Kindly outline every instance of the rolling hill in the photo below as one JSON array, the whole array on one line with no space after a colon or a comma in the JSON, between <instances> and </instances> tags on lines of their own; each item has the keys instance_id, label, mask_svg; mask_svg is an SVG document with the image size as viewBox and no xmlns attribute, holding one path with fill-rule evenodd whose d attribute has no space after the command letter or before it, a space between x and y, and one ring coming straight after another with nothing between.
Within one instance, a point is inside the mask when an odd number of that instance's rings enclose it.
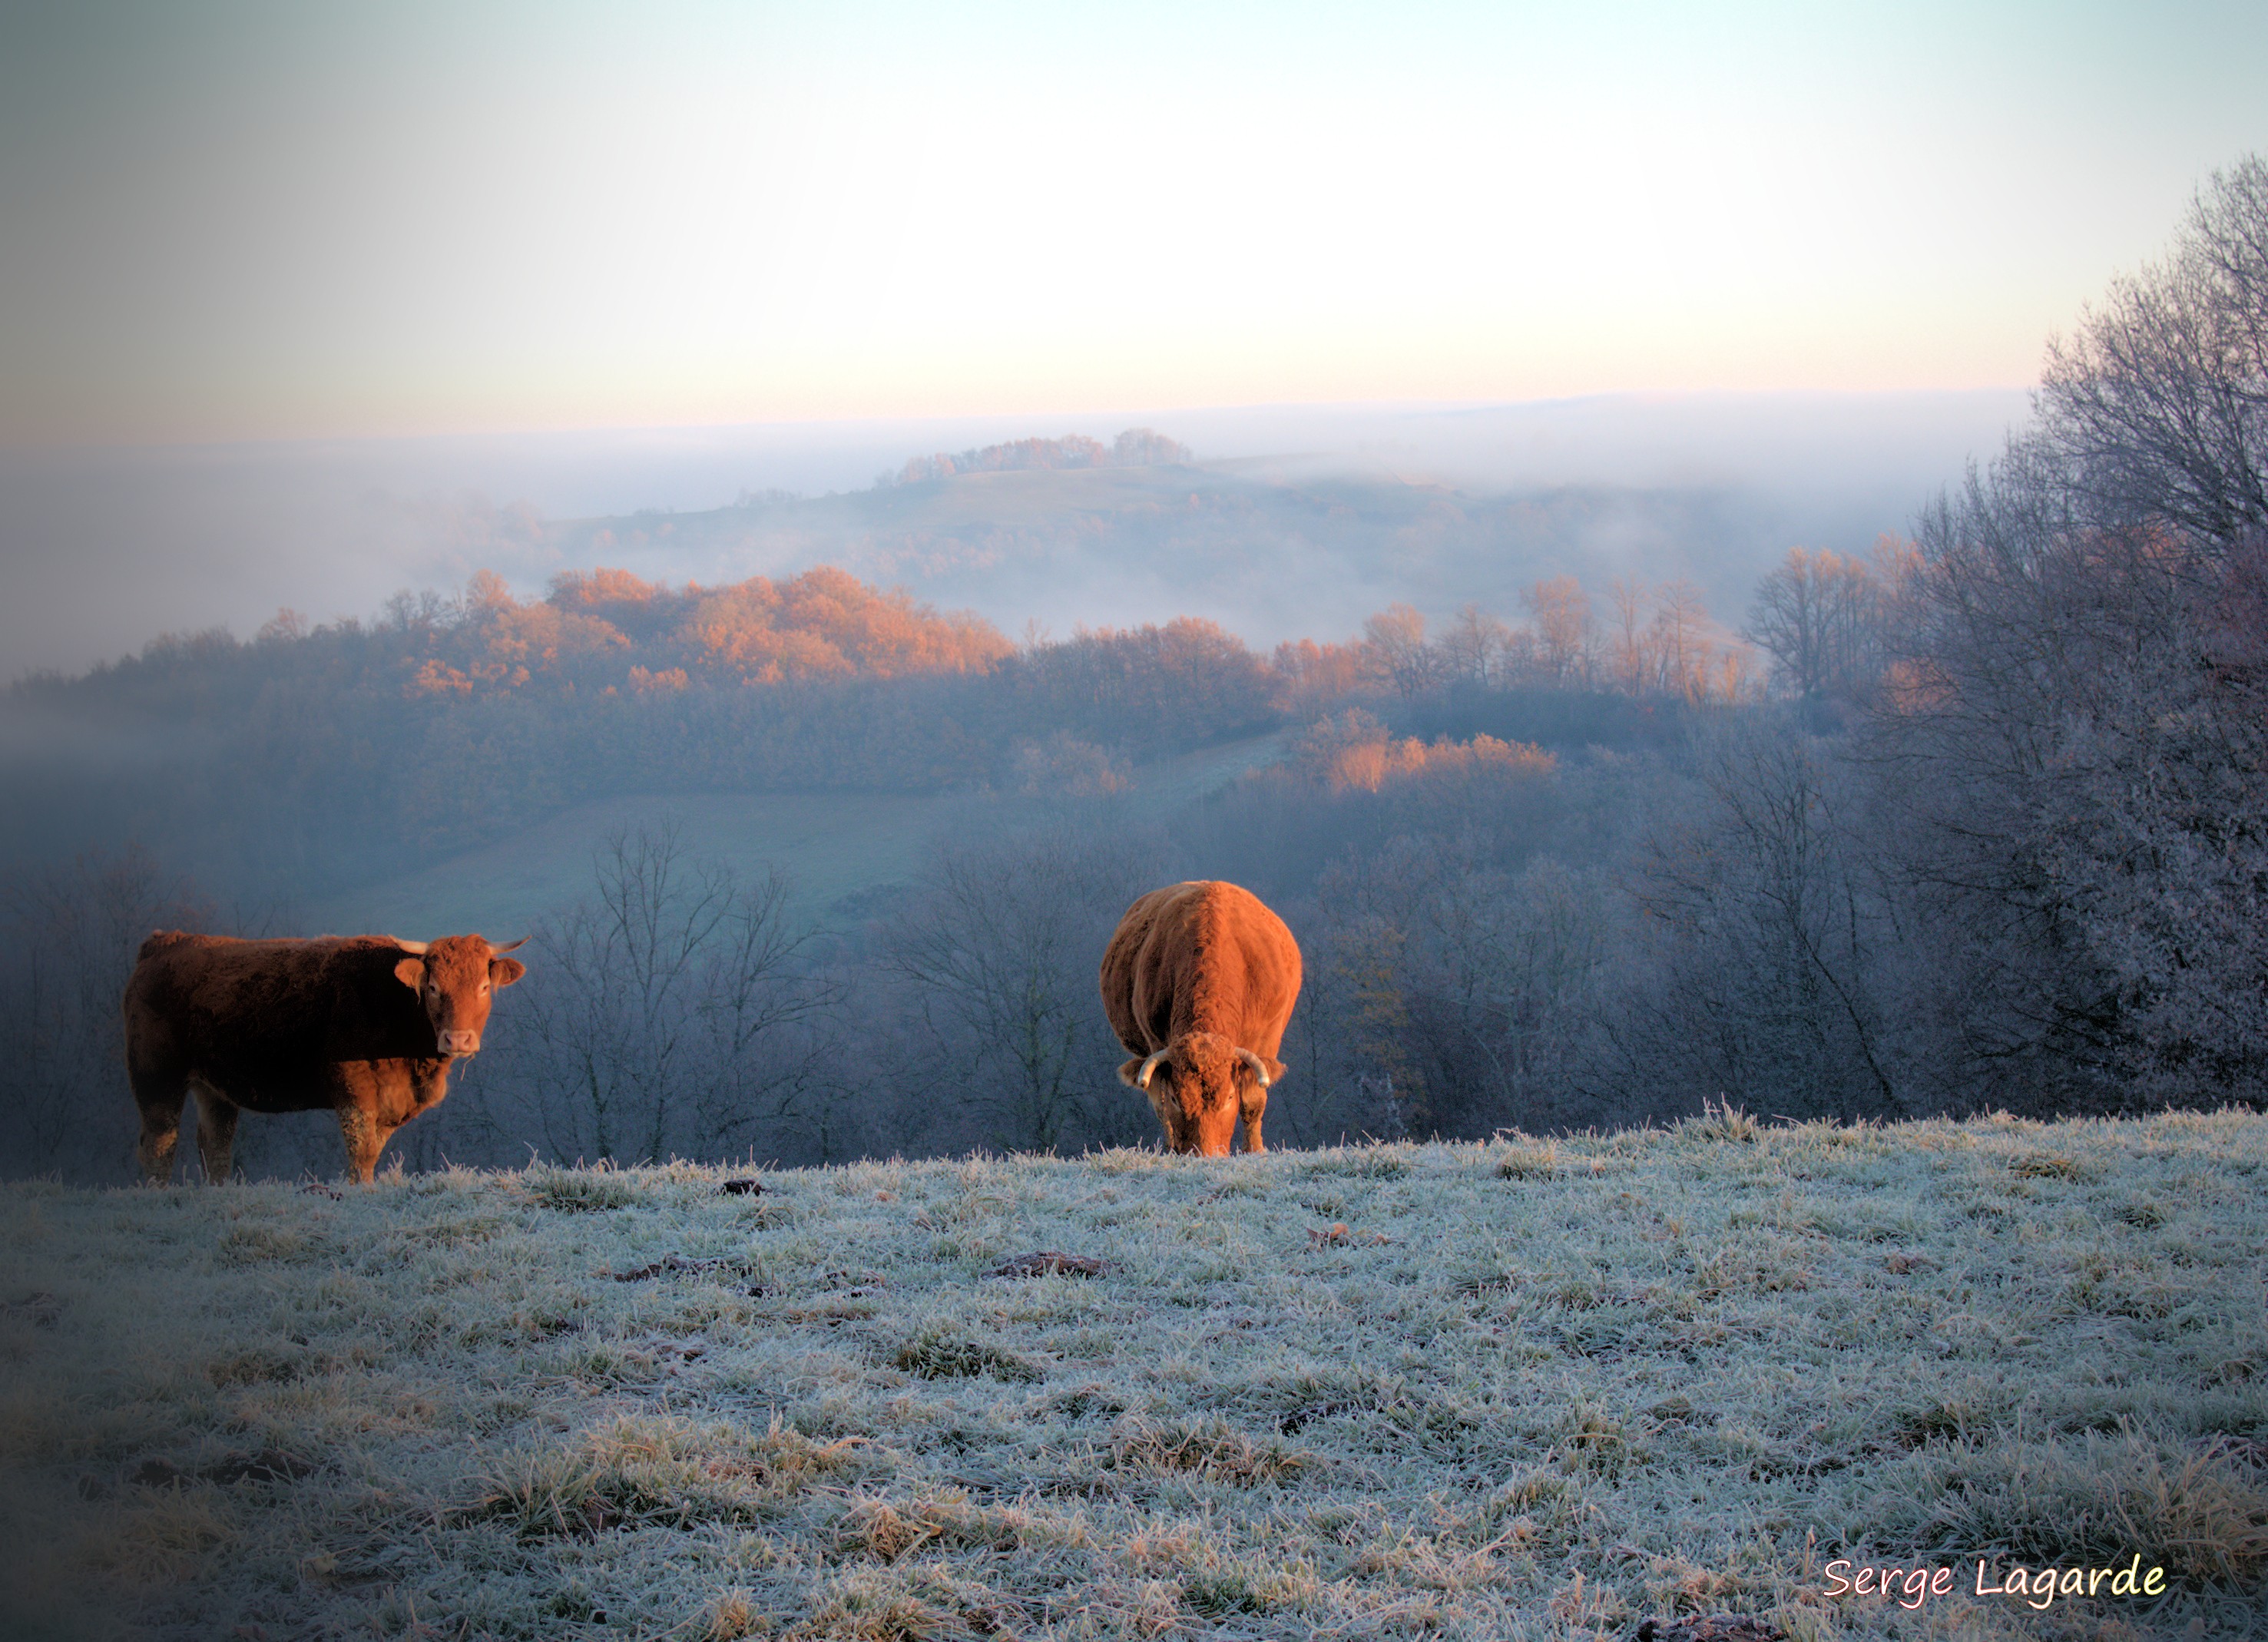
<instances>
[{"instance_id":1,"label":"rolling hill","mask_svg":"<svg viewBox=\"0 0 2268 1642\"><path fill-rule=\"evenodd\" d=\"M1694 580L1723 621L1736 622L1760 576L1798 541L1859 551L1904 517L1857 504L1808 505L1786 497L1736 490L1573 486L1492 496L1385 476L1287 478L1260 463L980 473L815 497L774 495L728 508L549 522L542 526L546 552L562 564L618 566L648 577L719 581L833 563L880 585L902 585L939 607L970 607L1013 635L1031 622L1062 633L1081 622L1121 626L1188 615L1214 619L1255 644L1351 634L1366 615L1399 600L1445 616L1469 600L1513 618L1524 586L1572 573L1602 593L1611 577Z\"/></svg>"}]
</instances>

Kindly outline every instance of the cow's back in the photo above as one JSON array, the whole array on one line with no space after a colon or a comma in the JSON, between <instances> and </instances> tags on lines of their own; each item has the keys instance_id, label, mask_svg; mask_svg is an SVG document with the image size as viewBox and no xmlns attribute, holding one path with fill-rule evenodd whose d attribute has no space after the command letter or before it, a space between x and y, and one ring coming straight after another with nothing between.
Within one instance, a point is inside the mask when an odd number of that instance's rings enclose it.
<instances>
[{"instance_id":1,"label":"cow's back","mask_svg":"<svg viewBox=\"0 0 2268 1642\"><path fill-rule=\"evenodd\" d=\"M1101 969L1100 983L1108 1019L1123 1045L1132 1054L1146 1056L1164 1042L1162 1036L1153 1042L1137 998L1146 999L1152 990L1149 978L1159 966L1163 945L1160 938L1161 924L1170 927L1168 908L1197 886L1185 882L1148 892L1129 905L1108 946Z\"/></svg>"},{"instance_id":2,"label":"cow's back","mask_svg":"<svg viewBox=\"0 0 2268 1642\"><path fill-rule=\"evenodd\" d=\"M161 953L183 946L195 946L202 942L210 943L228 938L200 937L182 931L154 931L142 944L137 952L137 965Z\"/></svg>"},{"instance_id":3,"label":"cow's back","mask_svg":"<svg viewBox=\"0 0 2268 1642\"><path fill-rule=\"evenodd\" d=\"M1281 919L1248 891L1222 880L1193 880L1149 892L1130 905L1106 953L1101 979L1107 1015L1129 1052L1145 1056L1192 1030L1215 1033L1266 1057L1274 1057L1300 986L1303 970L1296 942Z\"/></svg>"},{"instance_id":4,"label":"cow's back","mask_svg":"<svg viewBox=\"0 0 2268 1642\"><path fill-rule=\"evenodd\" d=\"M391 975L403 951L397 941L372 937L256 940L158 931L145 942L122 1000L129 1064L207 1080L250 1109L287 1110L328 1102L316 1087L323 1069L342 1062L432 1055L431 1038L416 994Z\"/></svg>"}]
</instances>

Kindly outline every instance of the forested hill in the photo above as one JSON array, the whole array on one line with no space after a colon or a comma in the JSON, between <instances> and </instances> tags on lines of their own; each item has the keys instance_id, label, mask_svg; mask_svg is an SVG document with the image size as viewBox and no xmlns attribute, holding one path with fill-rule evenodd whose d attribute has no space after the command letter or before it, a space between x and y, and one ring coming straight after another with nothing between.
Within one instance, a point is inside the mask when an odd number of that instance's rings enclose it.
<instances>
[{"instance_id":1,"label":"forested hill","mask_svg":"<svg viewBox=\"0 0 2268 1642\"><path fill-rule=\"evenodd\" d=\"M1623 699L1735 696L1761 679L1727 632L1781 534L1717 497L1573 491L1493 500L1386 480L1300 482L1194 466L1162 435L1118 441L1040 440L917 459L869 490L817 498L762 494L717 512L570 522L467 523L461 548L523 578L536 556L570 566L535 597L485 571L453 594L399 594L374 618L316 624L284 612L247 642L217 631L167 635L83 677L20 680L0 697L0 867L43 865L84 847L161 841L166 858L232 898L310 897L487 842L581 802L634 794L814 791L903 793L987 786L1109 784L1133 764L1362 707L1407 732L1616 746L1626 733L1559 698L1603 684ZM1442 711L1447 688L1497 693L1510 685L1551 694L1543 711ZM1348 639L1367 617L1402 600L1432 610L1432 656L1415 609L1395 618L1381 643ZM1535 623L1526 659L1490 653L1523 615ZM1117 617L1095 629L1065 618L1099 610Z\"/></svg>"},{"instance_id":2,"label":"forested hill","mask_svg":"<svg viewBox=\"0 0 2268 1642\"><path fill-rule=\"evenodd\" d=\"M927 791L990 781L1015 763L1019 742L1057 734L1134 757L1203 744L1280 722L1274 675L1263 659L1210 622L1186 621L1016 650L984 622L936 611L824 567L786 581L668 588L615 571L557 576L547 599L521 602L484 572L457 599L397 597L380 619L315 627L283 616L247 644L221 632L169 637L83 676L29 678L8 690L4 834L16 858L34 858L74 837L154 837L220 872L256 858L270 876L327 882L358 862L381 864L462 846L580 799L610 792L784 790Z\"/></svg>"}]
</instances>

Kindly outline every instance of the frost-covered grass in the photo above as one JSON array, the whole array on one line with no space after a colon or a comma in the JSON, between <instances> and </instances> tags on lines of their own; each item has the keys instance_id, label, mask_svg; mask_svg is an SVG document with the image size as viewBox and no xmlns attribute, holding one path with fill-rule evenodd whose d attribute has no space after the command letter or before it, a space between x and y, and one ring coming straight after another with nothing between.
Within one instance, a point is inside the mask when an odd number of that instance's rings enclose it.
<instances>
[{"instance_id":1,"label":"frost-covered grass","mask_svg":"<svg viewBox=\"0 0 2268 1642\"><path fill-rule=\"evenodd\" d=\"M724 1196L708 1167L398 1176L342 1196L281 1185L83 1192L33 1183L1 1190L0 1543L9 1549L0 1629L11 1635L556 1637L1622 1636L1645 1616L1748 1610L1797 1637L2252 1634L2268 1570L2268 1118L2229 1113L2116 1123L1756 1127L1734 1120L1574 1140L1351 1149L1202 1161L1146 1153L861 1166L768 1175L761 1195ZM2068 1599L2045 1612L1952 1595L1909 1615L1822 1590L1830 1558L1973 1565L2127 1562L2166 1568L2165 1602ZM1100 1257L1102 1274L995 1278L993 1267L1041 1249Z\"/></svg>"}]
</instances>

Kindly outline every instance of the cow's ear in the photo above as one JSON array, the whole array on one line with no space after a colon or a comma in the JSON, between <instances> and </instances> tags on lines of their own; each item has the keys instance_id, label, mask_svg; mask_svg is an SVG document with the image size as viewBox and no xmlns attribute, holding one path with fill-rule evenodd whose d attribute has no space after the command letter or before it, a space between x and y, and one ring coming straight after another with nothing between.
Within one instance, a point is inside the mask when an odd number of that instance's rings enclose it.
<instances>
[{"instance_id":1,"label":"cow's ear","mask_svg":"<svg viewBox=\"0 0 2268 1642\"><path fill-rule=\"evenodd\" d=\"M1130 1087L1139 1087L1138 1075L1144 1064L1144 1057L1136 1057L1125 1061L1117 1071L1123 1083Z\"/></svg>"},{"instance_id":2,"label":"cow's ear","mask_svg":"<svg viewBox=\"0 0 2268 1642\"><path fill-rule=\"evenodd\" d=\"M1269 1080L1271 1085L1281 1080L1286 1070L1285 1064L1271 1057L1261 1057L1268 1070Z\"/></svg>"},{"instance_id":3,"label":"cow's ear","mask_svg":"<svg viewBox=\"0 0 2268 1642\"><path fill-rule=\"evenodd\" d=\"M516 959L499 958L490 961L489 974L492 986L498 989L511 985L526 974L526 966Z\"/></svg>"},{"instance_id":4,"label":"cow's ear","mask_svg":"<svg viewBox=\"0 0 2268 1642\"><path fill-rule=\"evenodd\" d=\"M394 973L401 983L414 991L421 990L424 977L424 965L421 959L410 957L401 960L394 967Z\"/></svg>"}]
</instances>

